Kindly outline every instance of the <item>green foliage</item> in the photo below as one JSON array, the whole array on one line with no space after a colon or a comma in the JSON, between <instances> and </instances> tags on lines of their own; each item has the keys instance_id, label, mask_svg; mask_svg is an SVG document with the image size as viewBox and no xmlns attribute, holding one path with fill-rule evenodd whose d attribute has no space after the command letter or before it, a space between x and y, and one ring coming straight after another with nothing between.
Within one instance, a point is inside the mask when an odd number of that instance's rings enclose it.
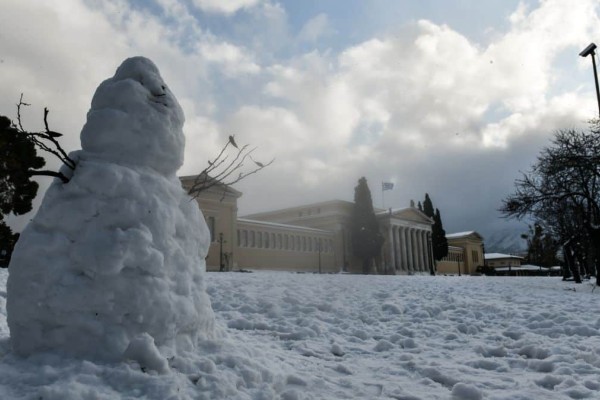
<instances>
[{"instance_id":1,"label":"green foliage","mask_svg":"<svg viewBox=\"0 0 600 400\"><path fill-rule=\"evenodd\" d=\"M425 199L423 203L423 210L424 214L428 216L429 218L433 218L435 214L433 205L431 200L428 194L426 192L425 197Z\"/></svg>"},{"instance_id":2,"label":"green foliage","mask_svg":"<svg viewBox=\"0 0 600 400\"><path fill-rule=\"evenodd\" d=\"M442 221L439 209L436 208L434 218L434 223L432 227L432 237L433 255L435 260L439 261L448 255L448 243L446 237L446 233L443 227Z\"/></svg>"},{"instance_id":3,"label":"green foliage","mask_svg":"<svg viewBox=\"0 0 600 400\"><path fill-rule=\"evenodd\" d=\"M19 233L13 233L9 226L5 222L0 220L0 268L7 268L10 261L11 255L15 244L19 236Z\"/></svg>"},{"instance_id":4,"label":"green foliage","mask_svg":"<svg viewBox=\"0 0 600 400\"><path fill-rule=\"evenodd\" d=\"M373 258L380 254L384 239L380 231L378 222L373 209L371 193L368 186L366 178L362 177L355 188L354 205L351 216L351 222L350 226L352 245L354 255L362 260L363 268L363 273L369 273L369 267Z\"/></svg>"},{"instance_id":5,"label":"green foliage","mask_svg":"<svg viewBox=\"0 0 600 400\"><path fill-rule=\"evenodd\" d=\"M25 214L32 209L32 201L37 194L38 184L31 180L32 171L42 168L45 164L44 158L38 156L34 144L29 138L27 134L17 129L6 116L0 116L0 220L6 215L10 213L17 215Z\"/></svg>"},{"instance_id":6,"label":"green foliage","mask_svg":"<svg viewBox=\"0 0 600 400\"><path fill-rule=\"evenodd\" d=\"M433 255L435 260L439 261L448 255L448 243L445 235L446 235L442 222L439 210L435 209L428 193L426 193L422 208L423 213L433 219L434 223L432 226L432 239Z\"/></svg>"}]
</instances>

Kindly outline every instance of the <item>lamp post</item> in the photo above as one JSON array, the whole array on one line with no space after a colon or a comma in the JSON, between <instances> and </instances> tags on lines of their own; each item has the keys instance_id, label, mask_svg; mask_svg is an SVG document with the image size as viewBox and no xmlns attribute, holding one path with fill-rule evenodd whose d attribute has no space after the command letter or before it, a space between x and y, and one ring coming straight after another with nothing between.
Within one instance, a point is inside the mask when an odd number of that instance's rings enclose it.
<instances>
[{"instance_id":1,"label":"lamp post","mask_svg":"<svg viewBox=\"0 0 600 400\"><path fill-rule=\"evenodd\" d=\"M219 256L220 272L223 272L225 266L223 260L223 241L224 243L223 236L223 232L219 233L219 243L220 247L219 252Z\"/></svg>"},{"instance_id":2,"label":"lamp post","mask_svg":"<svg viewBox=\"0 0 600 400\"><path fill-rule=\"evenodd\" d=\"M597 74L597 69L595 59L595 51L597 47L593 42L583 50L578 54L582 57L586 57L589 55L591 55L593 66L593 71L594 75L596 92L598 104L599 112L600 117L600 91Z\"/></svg>"},{"instance_id":3,"label":"lamp post","mask_svg":"<svg viewBox=\"0 0 600 400\"><path fill-rule=\"evenodd\" d=\"M321 258L322 244L322 240L320 237L318 240L318 270L320 275L322 273Z\"/></svg>"}]
</instances>

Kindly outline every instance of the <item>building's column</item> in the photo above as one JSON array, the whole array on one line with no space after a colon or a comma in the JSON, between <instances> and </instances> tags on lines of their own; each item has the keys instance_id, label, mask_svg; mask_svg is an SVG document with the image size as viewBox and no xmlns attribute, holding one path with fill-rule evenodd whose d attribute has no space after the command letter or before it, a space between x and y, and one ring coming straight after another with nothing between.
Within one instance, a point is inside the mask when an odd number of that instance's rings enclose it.
<instances>
[{"instance_id":1,"label":"building's column","mask_svg":"<svg viewBox=\"0 0 600 400\"><path fill-rule=\"evenodd\" d=\"M395 254L395 243L394 238L393 227L390 222L390 224L388 230L389 251L389 255L390 265L386 266L386 269L391 270L395 270L396 259Z\"/></svg>"},{"instance_id":2,"label":"building's column","mask_svg":"<svg viewBox=\"0 0 600 400\"><path fill-rule=\"evenodd\" d=\"M411 258L412 268L413 272L419 271L418 270L418 253L416 245L416 230L412 228L411 227L409 236L410 240Z\"/></svg>"},{"instance_id":3,"label":"building's column","mask_svg":"<svg viewBox=\"0 0 600 400\"><path fill-rule=\"evenodd\" d=\"M432 270L436 275L437 273L435 266L435 262L433 256L432 236L432 232L430 230L427 234L428 251L428 255L430 270L429 268L430 273Z\"/></svg>"},{"instance_id":4,"label":"building's column","mask_svg":"<svg viewBox=\"0 0 600 400\"><path fill-rule=\"evenodd\" d=\"M401 261L401 256L399 238L399 228L398 226L394 226L393 233L394 242L395 258L395 274L400 269Z\"/></svg>"},{"instance_id":5,"label":"building's column","mask_svg":"<svg viewBox=\"0 0 600 400\"><path fill-rule=\"evenodd\" d=\"M428 251L426 232L427 233L424 229L421 232L421 237L423 262L423 272L429 272L428 255L427 257Z\"/></svg>"},{"instance_id":6,"label":"building's column","mask_svg":"<svg viewBox=\"0 0 600 400\"><path fill-rule=\"evenodd\" d=\"M407 271L412 271L413 267L412 254L411 237L411 233L410 228L405 228L405 243L406 247L407 265Z\"/></svg>"},{"instance_id":7,"label":"building's column","mask_svg":"<svg viewBox=\"0 0 600 400\"><path fill-rule=\"evenodd\" d=\"M407 268L406 263L406 246L404 228L403 226L399 226L398 229L398 248L400 252L400 269L405 272Z\"/></svg>"},{"instance_id":8,"label":"building's column","mask_svg":"<svg viewBox=\"0 0 600 400\"><path fill-rule=\"evenodd\" d=\"M413 238L413 245L414 249L413 252L415 261L415 265L414 268L415 272L419 272L421 269L421 262L419 259L419 244L418 239L419 237L417 229L413 229L412 240Z\"/></svg>"},{"instance_id":9,"label":"building's column","mask_svg":"<svg viewBox=\"0 0 600 400\"><path fill-rule=\"evenodd\" d=\"M419 264L419 270L421 273L424 269L424 253L422 237L422 230L417 230L416 235L417 233L417 240Z\"/></svg>"},{"instance_id":10,"label":"building's column","mask_svg":"<svg viewBox=\"0 0 600 400\"><path fill-rule=\"evenodd\" d=\"M415 228L414 235L415 254L416 270L417 272L421 272L422 266L421 253L419 235L420 230L416 229Z\"/></svg>"},{"instance_id":11,"label":"building's column","mask_svg":"<svg viewBox=\"0 0 600 400\"><path fill-rule=\"evenodd\" d=\"M397 226L396 226L394 230L394 240L396 252L396 271L401 270L402 268L402 255L401 251L400 232L401 227Z\"/></svg>"}]
</instances>

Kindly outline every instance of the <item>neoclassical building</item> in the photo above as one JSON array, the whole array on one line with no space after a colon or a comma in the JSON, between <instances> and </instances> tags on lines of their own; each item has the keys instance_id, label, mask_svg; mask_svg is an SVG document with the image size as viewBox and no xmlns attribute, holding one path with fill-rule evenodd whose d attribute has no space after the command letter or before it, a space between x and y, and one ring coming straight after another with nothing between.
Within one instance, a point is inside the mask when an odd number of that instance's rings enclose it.
<instances>
[{"instance_id":1,"label":"neoclassical building","mask_svg":"<svg viewBox=\"0 0 600 400\"><path fill-rule=\"evenodd\" d=\"M464 275L468 275L477 273L477 268L485 265L483 237L477 231L467 231L458 233L446 234L446 238L448 242L449 248L448 255L443 259L436 263L437 272L441 274Z\"/></svg>"},{"instance_id":2,"label":"neoclassical building","mask_svg":"<svg viewBox=\"0 0 600 400\"><path fill-rule=\"evenodd\" d=\"M361 262L353 256L349 228L353 202L335 200L259 213L238 217L237 202L242 193L224 185L217 185L205 191L196 199L204 215L211 234L211 244L207 260L208 270L254 269L285 270L303 272L337 272L344 271L356 273L362 272ZM434 267L431 242L431 228L433 221L415 207L396 209L375 209L385 241L381 253L372 266L373 272L393 274L429 274ZM196 176L180 177L184 188L189 188Z\"/></svg>"}]
</instances>

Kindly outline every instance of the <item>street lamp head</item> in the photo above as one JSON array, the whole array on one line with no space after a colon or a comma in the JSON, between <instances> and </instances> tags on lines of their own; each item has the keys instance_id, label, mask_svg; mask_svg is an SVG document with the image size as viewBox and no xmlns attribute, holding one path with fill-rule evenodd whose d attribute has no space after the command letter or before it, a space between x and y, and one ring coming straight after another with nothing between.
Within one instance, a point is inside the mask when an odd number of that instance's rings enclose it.
<instances>
[{"instance_id":1,"label":"street lamp head","mask_svg":"<svg viewBox=\"0 0 600 400\"><path fill-rule=\"evenodd\" d=\"M595 43L592 43L583 50L578 54L582 57L586 57L591 54L592 56L593 54L594 56L596 47Z\"/></svg>"}]
</instances>

